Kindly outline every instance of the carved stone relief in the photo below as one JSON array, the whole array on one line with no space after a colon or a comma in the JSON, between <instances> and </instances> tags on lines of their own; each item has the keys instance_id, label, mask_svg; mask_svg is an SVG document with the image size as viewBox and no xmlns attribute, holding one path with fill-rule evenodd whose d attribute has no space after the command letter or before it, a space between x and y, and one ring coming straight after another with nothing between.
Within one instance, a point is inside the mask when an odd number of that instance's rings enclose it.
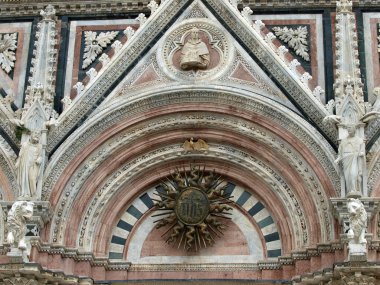
<instances>
[{"instance_id":1,"label":"carved stone relief","mask_svg":"<svg viewBox=\"0 0 380 285\"><path fill-rule=\"evenodd\" d=\"M10 73L12 69L13 69L15 64L16 58L15 52L17 48L17 33L13 33L11 34L0 34L0 65L2 68L6 73Z\"/></svg>"},{"instance_id":2,"label":"carved stone relief","mask_svg":"<svg viewBox=\"0 0 380 285\"><path fill-rule=\"evenodd\" d=\"M162 66L163 70L172 78L176 80L187 80L191 79L202 80L214 78L218 77L231 64L234 53L234 50L232 46L228 35L215 25L209 19L191 19L183 21L180 25L176 26L166 37L160 46L158 52L158 61Z\"/></svg>"},{"instance_id":3,"label":"carved stone relief","mask_svg":"<svg viewBox=\"0 0 380 285\"><path fill-rule=\"evenodd\" d=\"M348 210L350 227L347 236L349 240L349 246L348 244L349 252L349 259L355 261L364 257L364 260L366 260L365 256L367 252L366 246L367 242L365 236L367 225L367 213L362 202L358 199L349 198L347 202L347 208Z\"/></svg>"},{"instance_id":4,"label":"carved stone relief","mask_svg":"<svg viewBox=\"0 0 380 285\"><path fill-rule=\"evenodd\" d=\"M37 184L41 175L41 164L43 159L42 154L42 145L40 142L41 136L39 132L34 131L26 142L22 144L20 152L17 160L15 166L17 170L17 179L20 189L19 196L23 199L29 199L36 198L37 190Z\"/></svg>"},{"instance_id":5,"label":"carved stone relief","mask_svg":"<svg viewBox=\"0 0 380 285\"><path fill-rule=\"evenodd\" d=\"M26 221L30 219L33 215L33 202L18 201L13 204L11 209L8 213L7 221L8 229L7 241L11 246L11 248L17 248L21 250L26 250L27 247L24 239L26 234Z\"/></svg>"},{"instance_id":6,"label":"carved stone relief","mask_svg":"<svg viewBox=\"0 0 380 285\"><path fill-rule=\"evenodd\" d=\"M119 31L114 31L102 32L98 33L93 31L84 31L85 39L85 46L84 50L83 59L82 69L86 69L96 58L100 54L101 54L106 47L111 44L111 43L116 37L119 33Z\"/></svg>"},{"instance_id":7,"label":"carved stone relief","mask_svg":"<svg viewBox=\"0 0 380 285\"><path fill-rule=\"evenodd\" d=\"M286 43L290 48L294 50L296 54L300 56L306 61L310 61L308 42L308 31L306 26L300 26L296 28L290 28L286 27L273 27L272 29L277 37Z\"/></svg>"}]
</instances>

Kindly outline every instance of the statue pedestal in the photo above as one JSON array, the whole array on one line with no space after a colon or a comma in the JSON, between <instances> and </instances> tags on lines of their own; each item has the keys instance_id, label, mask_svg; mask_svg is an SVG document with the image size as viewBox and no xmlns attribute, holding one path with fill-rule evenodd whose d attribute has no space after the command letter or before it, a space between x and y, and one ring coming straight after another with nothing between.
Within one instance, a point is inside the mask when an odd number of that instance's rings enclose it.
<instances>
[{"instance_id":1,"label":"statue pedestal","mask_svg":"<svg viewBox=\"0 0 380 285\"><path fill-rule=\"evenodd\" d=\"M11 263L18 263L29 262L29 258L26 250L23 250L23 251L17 248L13 247L12 247L10 251L10 252L7 253L7 255L9 258Z\"/></svg>"},{"instance_id":2,"label":"statue pedestal","mask_svg":"<svg viewBox=\"0 0 380 285\"><path fill-rule=\"evenodd\" d=\"M358 199L362 198L362 196L361 192L355 191L357 192L349 192L346 196L346 198L354 198Z\"/></svg>"},{"instance_id":3,"label":"statue pedestal","mask_svg":"<svg viewBox=\"0 0 380 285\"><path fill-rule=\"evenodd\" d=\"M349 242L348 248L349 250L348 261L367 261L367 248L366 244L350 244Z\"/></svg>"}]
</instances>

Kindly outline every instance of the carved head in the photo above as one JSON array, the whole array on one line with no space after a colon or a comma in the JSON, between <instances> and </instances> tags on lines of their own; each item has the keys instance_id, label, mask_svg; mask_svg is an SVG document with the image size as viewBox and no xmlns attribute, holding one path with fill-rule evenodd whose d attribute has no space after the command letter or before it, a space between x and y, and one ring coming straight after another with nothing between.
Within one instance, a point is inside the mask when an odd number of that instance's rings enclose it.
<instances>
[{"instance_id":1,"label":"carved head","mask_svg":"<svg viewBox=\"0 0 380 285\"><path fill-rule=\"evenodd\" d=\"M13 219L18 220L22 218L26 219L26 220L31 218L33 215L33 208L34 204L33 202L21 201L16 201L12 206L12 207L8 214L8 217L12 217Z\"/></svg>"},{"instance_id":2,"label":"carved head","mask_svg":"<svg viewBox=\"0 0 380 285\"><path fill-rule=\"evenodd\" d=\"M356 132L356 126L354 125L349 125L347 126L348 136L350 137L354 137Z\"/></svg>"},{"instance_id":3,"label":"carved head","mask_svg":"<svg viewBox=\"0 0 380 285\"><path fill-rule=\"evenodd\" d=\"M33 215L33 209L34 203L32 202L25 202L23 205L22 210L22 214L25 219L30 219Z\"/></svg>"},{"instance_id":4,"label":"carved head","mask_svg":"<svg viewBox=\"0 0 380 285\"><path fill-rule=\"evenodd\" d=\"M33 131L31 134L30 141L31 139L31 142L35 144L39 142L40 134L41 133L37 131Z\"/></svg>"},{"instance_id":5,"label":"carved head","mask_svg":"<svg viewBox=\"0 0 380 285\"><path fill-rule=\"evenodd\" d=\"M366 209L364 209L364 205L362 203L359 199L349 198L347 204L348 213L351 215L355 216L361 214L359 213Z\"/></svg>"},{"instance_id":6,"label":"carved head","mask_svg":"<svg viewBox=\"0 0 380 285\"><path fill-rule=\"evenodd\" d=\"M193 27L190 32L191 34L191 39L196 41L199 40L199 29L195 27Z\"/></svg>"}]
</instances>

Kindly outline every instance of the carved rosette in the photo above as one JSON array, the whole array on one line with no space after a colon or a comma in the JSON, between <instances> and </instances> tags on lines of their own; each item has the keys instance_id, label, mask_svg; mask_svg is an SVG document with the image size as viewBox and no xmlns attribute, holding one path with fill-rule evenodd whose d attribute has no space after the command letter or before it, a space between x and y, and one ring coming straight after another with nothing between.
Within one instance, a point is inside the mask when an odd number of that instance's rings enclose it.
<instances>
[{"instance_id":1,"label":"carved rosette","mask_svg":"<svg viewBox=\"0 0 380 285\"><path fill-rule=\"evenodd\" d=\"M159 212L151 217L160 217L157 221L156 228L166 227L168 228L163 235L167 243L181 247L188 251L197 251L201 248L211 246L215 243L215 239L222 236L225 228L223 221L230 218L232 207L227 205L233 201L228 199L229 195L225 193L226 185L219 175L212 171L208 173L198 165L198 167L192 166L190 170L181 172L177 169L171 178L161 184L161 189L156 194L160 199L156 199L156 211Z\"/></svg>"},{"instance_id":2,"label":"carved rosette","mask_svg":"<svg viewBox=\"0 0 380 285\"><path fill-rule=\"evenodd\" d=\"M158 51L158 61L165 72L170 77L175 80L188 81L189 79L200 80L209 80L220 77L230 66L233 62L234 54L234 49L230 37L211 21L207 19L191 19L183 21L180 25L174 27L168 34L161 44ZM209 56L210 60L206 68L202 69L194 69L184 70L180 65L183 48L189 40L191 36L191 32L194 28L198 29L199 37L200 41L206 45L209 52Z\"/></svg>"}]
</instances>

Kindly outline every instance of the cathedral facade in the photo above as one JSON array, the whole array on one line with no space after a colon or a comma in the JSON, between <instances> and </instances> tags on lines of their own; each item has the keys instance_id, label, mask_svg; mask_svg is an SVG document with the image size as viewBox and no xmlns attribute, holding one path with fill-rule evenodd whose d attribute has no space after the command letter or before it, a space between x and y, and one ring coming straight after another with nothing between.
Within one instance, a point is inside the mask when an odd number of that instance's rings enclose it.
<instances>
[{"instance_id":1,"label":"cathedral facade","mask_svg":"<svg viewBox=\"0 0 380 285\"><path fill-rule=\"evenodd\" d=\"M0 284L16 285L169 284L380 284L380 2L376 1L178 0L110 0L52 1L0 0Z\"/></svg>"}]
</instances>

